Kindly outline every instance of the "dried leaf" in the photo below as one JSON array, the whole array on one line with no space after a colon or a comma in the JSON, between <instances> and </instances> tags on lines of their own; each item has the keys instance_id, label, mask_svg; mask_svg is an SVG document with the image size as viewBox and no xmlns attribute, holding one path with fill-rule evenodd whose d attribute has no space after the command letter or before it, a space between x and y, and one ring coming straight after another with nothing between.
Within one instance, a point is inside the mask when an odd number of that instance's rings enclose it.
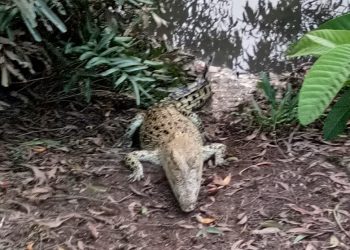
<instances>
[{"instance_id":1,"label":"dried leaf","mask_svg":"<svg viewBox=\"0 0 350 250\"><path fill-rule=\"evenodd\" d=\"M80 239L77 244L79 250L84 250L85 249L85 245L84 244Z\"/></svg>"},{"instance_id":2,"label":"dried leaf","mask_svg":"<svg viewBox=\"0 0 350 250\"><path fill-rule=\"evenodd\" d=\"M41 185L42 185L42 184L47 182L47 178L46 177L45 172L41 171L38 167L26 164L22 164L22 166L24 166L30 168L34 174L35 181L36 180L39 182L36 184Z\"/></svg>"},{"instance_id":3,"label":"dried leaf","mask_svg":"<svg viewBox=\"0 0 350 250\"><path fill-rule=\"evenodd\" d=\"M281 231L279 228L273 227L267 227L269 228L265 228L260 230L253 230L252 233L253 234L265 235L266 234L273 234L277 233Z\"/></svg>"},{"instance_id":4,"label":"dried leaf","mask_svg":"<svg viewBox=\"0 0 350 250\"><path fill-rule=\"evenodd\" d=\"M75 214L72 214L68 215L63 218L57 217L57 218L53 220L49 219L35 220L35 221L38 225L45 226L51 228L56 228L60 226L66 221L74 217L76 217Z\"/></svg>"},{"instance_id":5,"label":"dried leaf","mask_svg":"<svg viewBox=\"0 0 350 250\"><path fill-rule=\"evenodd\" d=\"M348 176L344 173L340 173L334 174L334 173L329 176L329 177L332 181L341 185L348 186L350 186L350 183L344 179L348 178L346 177Z\"/></svg>"},{"instance_id":6,"label":"dried leaf","mask_svg":"<svg viewBox=\"0 0 350 250\"><path fill-rule=\"evenodd\" d=\"M315 208L314 211L308 211L302 208L301 208L294 204L287 204L287 206L288 206L292 209L304 215L315 215L323 213L323 210L315 206L312 206Z\"/></svg>"},{"instance_id":7,"label":"dried leaf","mask_svg":"<svg viewBox=\"0 0 350 250\"><path fill-rule=\"evenodd\" d=\"M54 179L55 178L58 167L56 166L55 165L52 169L47 172L47 175L48 179Z\"/></svg>"},{"instance_id":8,"label":"dried leaf","mask_svg":"<svg viewBox=\"0 0 350 250\"><path fill-rule=\"evenodd\" d=\"M248 141L252 140L257 137L258 134L260 130L259 129L255 129L252 134L246 137L245 140L249 140Z\"/></svg>"},{"instance_id":9,"label":"dried leaf","mask_svg":"<svg viewBox=\"0 0 350 250\"><path fill-rule=\"evenodd\" d=\"M148 214L148 210L147 207L143 206L141 208L141 214L143 215L147 215Z\"/></svg>"},{"instance_id":10,"label":"dried leaf","mask_svg":"<svg viewBox=\"0 0 350 250\"><path fill-rule=\"evenodd\" d=\"M287 191L291 190L290 189L288 184L281 182L277 182L277 184L278 184L282 187Z\"/></svg>"},{"instance_id":11,"label":"dried leaf","mask_svg":"<svg viewBox=\"0 0 350 250\"><path fill-rule=\"evenodd\" d=\"M215 220L215 218L205 218L203 217L199 214L198 214L194 217L196 217L197 221L201 223L206 225L209 224L213 223Z\"/></svg>"},{"instance_id":12,"label":"dried leaf","mask_svg":"<svg viewBox=\"0 0 350 250\"><path fill-rule=\"evenodd\" d=\"M306 246L305 250L317 250L316 247L315 247L310 243Z\"/></svg>"},{"instance_id":13,"label":"dried leaf","mask_svg":"<svg viewBox=\"0 0 350 250\"><path fill-rule=\"evenodd\" d=\"M34 242L30 241L32 242L28 242L26 246L26 250L33 250Z\"/></svg>"},{"instance_id":14,"label":"dried leaf","mask_svg":"<svg viewBox=\"0 0 350 250\"><path fill-rule=\"evenodd\" d=\"M231 180L231 173L228 173L230 174L223 179L219 176L218 176L215 174L214 176L213 183L219 186L225 186L229 185L229 184Z\"/></svg>"},{"instance_id":15,"label":"dried leaf","mask_svg":"<svg viewBox=\"0 0 350 250\"><path fill-rule=\"evenodd\" d=\"M298 228L293 228L286 231L288 233L303 234L316 234L316 232L311 230L307 228L297 227Z\"/></svg>"},{"instance_id":16,"label":"dried leaf","mask_svg":"<svg viewBox=\"0 0 350 250\"><path fill-rule=\"evenodd\" d=\"M268 220L266 221L265 221L259 224L264 228L271 227L273 227L281 228L281 225L276 221L272 220Z\"/></svg>"},{"instance_id":17,"label":"dried leaf","mask_svg":"<svg viewBox=\"0 0 350 250\"><path fill-rule=\"evenodd\" d=\"M241 250L241 248L240 247L243 242L243 240L239 240L235 242L231 245L231 250Z\"/></svg>"},{"instance_id":18,"label":"dried leaf","mask_svg":"<svg viewBox=\"0 0 350 250\"><path fill-rule=\"evenodd\" d=\"M87 225L90 232L94 239L97 239L99 235L99 231L98 233L96 226L93 224L89 222L88 221Z\"/></svg>"},{"instance_id":19,"label":"dried leaf","mask_svg":"<svg viewBox=\"0 0 350 250\"><path fill-rule=\"evenodd\" d=\"M340 243L339 239L334 235L333 234L330 238L330 244L329 248L333 248L337 247Z\"/></svg>"},{"instance_id":20,"label":"dried leaf","mask_svg":"<svg viewBox=\"0 0 350 250\"><path fill-rule=\"evenodd\" d=\"M247 215L244 215L237 224L239 225L243 225L246 224L246 223L248 219Z\"/></svg>"},{"instance_id":21,"label":"dried leaf","mask_svg":"<svg viewBox=\"0 0 350 250\"><path fill-rule=\"evenodd\" d=\"M167 21L166 21L157 15L156 13L152 12L151 13L151 14L157 26L157 28L161 27L163 24L166 28L168 26Z\"/></svg>"},{"instance_id":22,"label":"dried leaf","mask_svg":"<svg viewBox=\"0 0 350 250\"><path fill-rule=\"evenodd\" d=\"M41 153L47 150L47 148L42 146L36 146L32 148L33 151L37 153Z\"/></svg>"}]
</instances>

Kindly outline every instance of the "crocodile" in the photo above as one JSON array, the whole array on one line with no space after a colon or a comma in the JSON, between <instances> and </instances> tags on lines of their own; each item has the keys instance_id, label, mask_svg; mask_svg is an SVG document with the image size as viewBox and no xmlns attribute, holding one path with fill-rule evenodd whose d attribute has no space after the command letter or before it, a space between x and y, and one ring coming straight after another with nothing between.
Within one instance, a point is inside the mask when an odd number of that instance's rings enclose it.
<instances>
[{"instance_id":1,"label":"crocodile","mask_svg":"<svg viewBox=\"0 0 350 250\"><path fill-rule=\"evenodd\" d=\"M144 176L142 162L149 162L155 165L161 165L164 171L173 193L179 204L182 211L186 212L190 212L195 209L201 184L203 168L203 163L211 157L215 157L215 165L221 165L225 162L224 158L226 150L225 144L215 143L204 145L204 140L201 133L201 122L197 115L191 111L203 106L211 95L211 90L209 82L206 77L209 65L207 64L202 77L189 87L180 89L170 95L162 101L152 106L144 113L138 114L130 125L126 133L126 137L130 139L136 132L139 128L139 137L141 150L134 151L127 154L124 160L127 166L133 171L129 178L130 181L140 181Z\"/></svg>"}]
</instances>

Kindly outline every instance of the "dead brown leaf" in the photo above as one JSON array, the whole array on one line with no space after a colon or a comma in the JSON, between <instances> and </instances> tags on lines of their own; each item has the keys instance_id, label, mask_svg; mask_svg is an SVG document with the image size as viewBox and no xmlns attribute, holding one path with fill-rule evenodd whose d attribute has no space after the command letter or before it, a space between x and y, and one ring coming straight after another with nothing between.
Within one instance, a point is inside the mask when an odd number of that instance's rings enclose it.
<instances>
[{"instance_id":1,"label":"dead brown leaf","mask_svg":"<svg viewBox=\"0 0 350 250\"><path fill-rule=\"evenodd\" d=\"M231 250L242 250L240 247L243 242L243 240L238 240L231 245Z\"/></svg>"},{"instance_id":2,"label":"dead brown leaf","mask_svg":"<svg viewBox=\"0 0 350 250\"><path fill-rule=\"evenodd\" d=\"M338 238L334 235L333 234L330 238L330 244L329 248L335 248L339 246L340 242Z\"/></svg>"},{"instance_id":3,"label":"dead brown leaf","mask_svg":"<svg viewBox=\"0 0 350 250\"><path fill-rule=\"evenodd\" d=\"M257 137L258 133L259 133L260 129L255 129L252 134L246 137L245 140L249 141L252 140Z\"/></svg>"},{"instance_id":4,"label":"dead brown leaf","mask_svg":"<svg viewBox=\"0 0 350 250\"><path fill-rule=\"evenodd\" d=\"M279 228L273 227L269 227L259 230L253 230L252 233L253 234L265 235L266 234L273 234L277 233L281 231Z\"/></svg>"},{"instance_id":5,"label":"dead brown leaf","mask_svg":"<svg viewBox=\"0 0 350 250\"><path fill-rule=\"evenodd\" d=\"M195 217L197 221L201 223L202 224L203 224L207 225L212 223L217 219L213 218L207 217L206 218L201 216L200 214L197 214Z\"/></svg>"},{"instance_id":6,"label":"dead brown leaf","mask_svg":"<svg viewBox=\"0 0 350 250\"><path fill-rule=\"evenodd\" d=\"M32 241L30 242L28 242L26 246L26 250L33 250L34 242Z\"/></svg>"},{"instance_id":7,"label":"dead brown leaf","mask_svg":"<svg viewBox=\"0 0 350 250\"><path fill-rule=\"evenodd\" d=\"M293 204L285 204L288 206L292 209L304 215L315 215L323 213L323 210L315 206L312 207L314 207L314 211L309 211L299 207L297 205Z\"/></svg>"},{"instance_id":8,"label":"dead brown leaf","mask_svg":"<svg viewBox=\"0 0 350 250\"><path fill-rule=\"evenodd\" d=\"M84 250L85 249L85 245L80 239L77 244L79 250Z\"/></svg>"},{"instance_id":9,"label":"dead brown leaf","mask_svg":"<svg viewBox=\"0 0 350 250\"><path fill-rule=\"evenodd\" d=\"M239 220L237 224L239 225L243 225L246 224L247 220L248 222L248 216L244 213L242 213L238 215L237 218Z\"/></svg>"},{"instance_id":10,"label":"dead brown leaf","mask_svg":"<svg viewBox=\"0 0 350 250\"><path fill-rule=\"evenodd\" d=\"M310 243L306 246L305 250L317 250L315 246L314 246Z\"/></svg>"},{"instance_id":11,"label":"dead brown leaf","mask_svg":"<svg viewBox=\"0 0 350 250\"><path fill-rule=\"evenodd\" d=\"M288 233L303 234L316 234L316 232L311 230L307 228L299 227L295 228L292 228L286 231Z\"/></svg>"},{"instance_id":12,"label":"dead brown leaf","mask_svg":"<svg viewBox=\"0 0 350 250\"><path fill-rule=\"evenodd\" d=\"M329 177L332 181L341 185L348 186L350 186L350 184L347 180L346 182L347 175L344 173L332 173Z\"/></svg>"},{"instance_id":13,"label":"dead brown leaf","mask_svg":"<svg viewBox=\"0 0 350 250\"><path fill-rule=\"evenodd\" d=\"M187 229L195 229L196 227L192 225L186 224L178 224L179 227Z\"/></svg>"},{"instance_id":14,"label":"dead brown leaf","mask_svg":"<svg viewBox=\"0 0 350 250\"><path fill-rule=\"evenodd\" d=\"M215 173L214 177L213 182L215 185L221 186L225 186L229 185L229 184L231 180L231 173L228 173L230 174L223 179L219 176L218 177Z\"/></svg>"},{"instance_id":15,"label":"dead brown leaf","mask_svg":"<svg viewBox=\"0 0 350 250\"><path fill-rule=\"evenodd\" d=\"M47 183L47 179L44 171L41 171L38 167L27 164L22 164L22 166L24 166L32 170L32 171L34 175L35 180L39 181L38 182L37 185L42 185L43 183Z\"/></svg>"},{"instance_id":16,"label":"dead brown leaf","mask_svg":"<svg viewBox=\"0 0 350 250\"><path fill-rule=\"evenodd\" d=\"M33 151L37 153L41 153L47 150L47 148L42 146L36 146L32 148Z\"/></svg>"},{"instance_id":17,"label":"dead brown leaf","mask_svg":"<svg viewBox=\"0 0 350 250\"><path fill-rule=\"evenodd\" d=\"M56 166L55 165L52 169L47 172L47 175L48 179L54 179L55 178L58 167Z\"/></svg>"},{"instance_id":18,"label":"dead brown leaf","mask_svg":"<svg viewBox=\"0 0 350 250\"><path fill-rule=\"evenodd\" d=\"M130 184L129 187L132 192L137 195L144 197L149 197L147 195L137 190L134 186Z\"/></svg>"},{"instance_id":19,"label":"dead brown leaf","mask_svg":"<svg viewBox=\"0 0 350 250\"><path fill-rule=\"evenodd\" d=\"M51 228L56 228L60 226L66 221L72 218L76 217L80 218L82 217L74 213L64 216L60 217L58 217L55 219L47 219L35 220L35 222L39 225Z\"/></svg>"},{"instance_id":20,"label":"dead brown leaf","mask_svg":"<svg viewBox=\"0 0 350 250\"><path fill-rule=\"evenodd\" d=\"M99 232L97 230L96 225L95 225L90 222L88 222L87 225L90 232L94 239L97 239L99 235Z\"/></svg>"}]
</instances>

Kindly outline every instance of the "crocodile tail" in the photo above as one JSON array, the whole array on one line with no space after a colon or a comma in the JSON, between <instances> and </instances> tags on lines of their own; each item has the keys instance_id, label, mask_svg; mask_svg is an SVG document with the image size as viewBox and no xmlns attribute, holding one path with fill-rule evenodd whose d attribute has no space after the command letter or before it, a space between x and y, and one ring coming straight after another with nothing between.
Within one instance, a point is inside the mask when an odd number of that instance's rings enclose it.
<instances>
[{"instance_id":1,"label":"crocodile tail","mask_svg":"<svg viewBox=\"0 0 350 250\"><path fill-rule=\"evenodd\" d=\"M173 100L174 103L177 109L185 113L201 108L207 101L210 97L212 93L211 87L207 77L208 72L214 56L212 54L207 62L204 69L203 73L194 83L190 85L180 89L169 95L169 99Z\"/></svg>"}]
</instances>

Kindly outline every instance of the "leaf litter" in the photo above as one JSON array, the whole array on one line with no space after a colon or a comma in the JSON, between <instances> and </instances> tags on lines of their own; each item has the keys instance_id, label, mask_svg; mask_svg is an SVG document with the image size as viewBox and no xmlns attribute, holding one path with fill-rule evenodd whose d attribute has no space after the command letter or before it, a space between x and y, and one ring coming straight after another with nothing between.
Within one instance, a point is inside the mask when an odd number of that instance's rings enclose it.
<instances>
[{"instance_id":1,"label":"leaf litter","mask_svg":"<svg viewBox=\"0 0 350 250\"><path fill-rule=\"evenodd\" d=\"M0 169L0 239L5 237L14 250L39 247L58 249L109 249L117 246L126 249L164 249L164 245L171 249L212 249L213 243L217 249L247 250L268 249L349 249L350 213L350 181L346 168L328 159L346 157L350 152L346 139L339 139L335 145L323 143L316 131L304 131L300 129L291 136L286 134L287 144L275 145L269 134L243 127L238 123L225 122L222 126L220 140L228 146L229 165L221 167L204 169L203 184L199 197L197 209L192 213L186 214L181 212L161 170L146 165L146 180L130 185L126 180L130 173L121 162L123 156L113 152L107 160L105 154L114 150L113 146L124 131L125 121L131 119L134 113L114 112L114 106L108 107L97 103L79 111L79 105L74 103L60 107L47 107L39 112L22 111L21 115L4 114L13 118L2 119L4 144L0 147L15 148L21 145L22 155L1 153L1 157L5 159ZM217 122L204 115L208 135L217 130ZM281 155L280 150L284 151L288 158ZM40 123L43 116L47 123Z\"/></svg>"}]
</instances>

